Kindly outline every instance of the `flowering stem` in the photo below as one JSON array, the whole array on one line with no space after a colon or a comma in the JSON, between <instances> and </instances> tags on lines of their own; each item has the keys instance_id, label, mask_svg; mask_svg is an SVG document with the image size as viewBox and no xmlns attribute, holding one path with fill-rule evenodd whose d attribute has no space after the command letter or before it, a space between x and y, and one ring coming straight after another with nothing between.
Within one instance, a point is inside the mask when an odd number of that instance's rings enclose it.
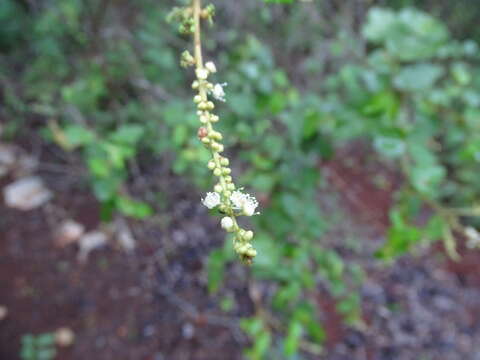
<instances>
[{"instance_id":1,"label":"flowering stem","mask_svg":"<svg viewBox=\"0 0 480 360\"><path fill-rule=\"evenodd\" d=\"M210 94L216 100L225 101L223 88L226 84L213 84L207 80L210 75L216 73L216 65L212 62L203 63L201 36L201 19L212 20L214 9L213 5L202 8L201 0L192 0L190 7L175 9L172 16L181 20L180 30L193 35L194 45L194 57L186 50L182 55L181 65L186 67L191 66L195 67L196 80L192 83L192 88L198 91L193 100L197 105L197 114L202 125L198 131L198 136L201 142L210 150L212 157L207 166L218 179L218 183L214 186L214 193L208 193L203 202L209 208L219 207L220 212L226 215L222 218L221 225L225 230L234 234L234 248L244 262L251 263L257 252L251 244L253 232L240 228L236 218L241 215L253 216L258 203L254 197L237 190L232 178L229 166L229 159L221 154L224 150L224 145L220 142L223 138L222 134L214 129L213 124L221 119L212 112L215 107L214 103L208 99Z\"/></svg>"},{"instance_id":2,"label":"flowering stem","mask_svg":"<svg viewBox=\"0 0 480 360\"><path fill-rule=\"evenodd\" d=\"M195 26L194 39L194 48L196 64L196 68L203 68L202 50L201 41L201 24L200 20L201 6L201 0L193 0L194 28Z\"/></svg>"}]
</instances>

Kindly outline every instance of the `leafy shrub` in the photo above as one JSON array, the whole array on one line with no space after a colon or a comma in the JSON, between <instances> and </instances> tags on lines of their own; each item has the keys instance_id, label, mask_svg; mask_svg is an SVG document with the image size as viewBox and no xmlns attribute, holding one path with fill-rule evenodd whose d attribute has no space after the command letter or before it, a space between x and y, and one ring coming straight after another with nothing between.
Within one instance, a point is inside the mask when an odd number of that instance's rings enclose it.
<instances>
[{"instance_id":1,"label":"leafy shrub","mask_svg":"<svg viewBox=\"0 0 480 360\"><path fill-rule=\"evenodd\" d=\"M390 260L424 242L443 239L451 255L456 257L454 235L463 232L464 224L477 225L479 188L477 178L480 155L479 87L478 47L475 42L453 40L446 26L428 14L411 8L395 11L384 8L371 8L361 36L352 40L341 31L329 43L332 58L321 70L312 48L318 44L296 44L289 49L311 51L299 70L308 74L307 88L300 91L286 71L276 62L277 56L254 33L226 31L220 37L228 51L219 51L219 66L226 75L228 110L222 109L221 131L230 134L227 145L240 164L232 170L242 177L240 181L254 188L265 206L262 215L253 219L258 232L255 243L259 254L251 270L255 279L271 284L273 290L261 305L273 313L280 326L273 329L267 316L256 315L243 320L241 326L254 341L247 353L251 359L263 359L267 354L278 354L275 359L292 358L308 344L310 352L319 353L325 333L319 322L316 307L308 295L321 282L338 301L338 310L351 325L360 323L359 296L355 290L361 282L361 271L351 264L345 264L338 252L323 246L319 240L328 229L315 199L322 178L317 165L320 159L328 159L337 148L354 139L368 139L385 166L403 174L404 182L390 215L391 223L386 242L377 254L382 259ZM147 216L157 207L127 193L131 167L135 162L170 161L173 173L189 178L202 190L210 187L206 166L209 155L194 136L198 126L176 55L184 46L184 38L173 38L174 29L163 21L171 4L140 0L130 10L129 24L121 24L122 5L102 9L101 2L70 0L55 1L35 9L22 8L13 0L0 2L0 49L9 51L0 71L5 102L1 115L9 115L11 128L20 131L27 120L39 117L45 138L83 157L86 171L85 179L103 206L105 218L117 211L140 219ZM233 256L230 240L224 247L211 252L207 266L209 291L214 294L218 292ZM17 60L29 57L28 67L17 69L23 89L10 85ZM285 23L285 29L298 28L303 19L294 8ZM267 8L252 17L260 29L271 17ZM418 224L418 213L429 210L430 218L424 223ZM305 31L309 38L319 32L312 24L312 31ZM123 27L130 29L127 33L114 30Z\"/></svg>"}]
</instances>

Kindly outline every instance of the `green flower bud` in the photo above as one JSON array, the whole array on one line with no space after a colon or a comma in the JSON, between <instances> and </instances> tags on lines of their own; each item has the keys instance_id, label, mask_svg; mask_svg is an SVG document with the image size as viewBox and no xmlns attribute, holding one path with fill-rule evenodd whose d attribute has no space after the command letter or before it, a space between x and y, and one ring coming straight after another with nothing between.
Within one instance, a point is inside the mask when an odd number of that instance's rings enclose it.
<instances>
[{"instance_id":1,"label":"green flower bud","mask_svg":"<svg viewBox=\"0 0 480 360\"><path fill-rule=\"evenodd\" d=\"M214 187L214 191L218 193L221 193L223 190L222 186L220 184L216 184Z\"/></svg>"},{"instance_id":2,"label":"green flower bud","mask_svg":"<svg viewBox=\"0 0 480 360\"><path fill-rule=\"evenodd\" d=\"M227 183L231 183L233 179L232 178L231 176L227 176L226 175L225 180Z\"/></svg>"},{"instance_id":3,"label":"green flower bud","mask_svg":"<svg viewBox=\"0 0 480 360\"><path fill-rule=\"evenodd\" d=\"M207 144L211 143L210 142L210 139L206 137L205 137L201 139L202 143Z\"/></svg>"},{"instance_id":4,"label":"green flower bud","mask_svg":"<svg viewBox=\"0 0 480 360\"><path fill-rule=\"evenodd\" d=\"M219 117L216 115L212 114L210 120L213 122L217 122L219 121Z\"/></svg>"},{"instance_id":5,"label":"green flower bud","mask_svg":"<svg viewBox=\"0 0 480 360\"><path fill-rule=\"evenodd\" d=\"M222 175L222 170L218 168L215 168L213 172L214 175L218 177Z\"/></svg>"},{"instance_id":6,"label":"green flower bud","mask_svg":"<svg viewBox=\"0 0 480 360\"><path fill-rule=\"evenodd\" d=\"M239 247L239 253L242 254L246 254L250 248L248 245L249 244L243 244L243 245Z\"/></svg>"},{"instance_id":7,"label":"green flower bud","mask_svg":"<svg viewBox=\"0 0 480 360\"><path fill-rule=\"evenodd\" d=\"M216 165L214 161L212 160L211 159L208 163L208 167L211 171L212 170L216 168Z\"/></svg>"},{"instance_id":8,"label":"green flower bud","mask_svg":"<svg viewBox=\"0 0 480 360\"><path fill-rule=\"evenodd\" d=\"M202 101L202 97L199 95L195 95L193 99L194 102L198 104L199 103Z\"/></svg>"},{"instance_id":9,"label":"green flower bud","mask_svg":"<svg viewBox=\"0 0 480 360\"><path fill-rule=\"evenodd\" d=\"M195 80L192 84L192 89L197 89L199 87L199 83L198 80Z\"/></svg>"},{"instance_id":10,"label":"green flower bud","mask_svg":"<svg viewBox=\"0 0 480 360\"><path fill-rule=\"evenodd\" d=\"M224 146L222 144L218 144L218 149L215 151L219 152L219 153L224 151Z\"/></svg>"},{"instance_id":11,"label":"green flower bud","mask_svg":"<svg viewBox=\"0 0 480 360\"><path fill-rule=\"evenodd\" d=\"M217 143L213 141L212 142L211 146L213 151L218 151L219 147L220 144Z\"/></svg>"},{"instance_id":12,"label":"green flower bud","mask_svg":"<svg viewBox=\"0 0 480 360\"><path fill-rule=\"evenodd\" d=\"M224 176L225 175L229 175L231 173L231 169L229 168L223 168L222 172Z\"/></svg>"},{"instance_id":13,"label":"green flower bud","mask_svg":"<svg viewBox=\"0 0 480 360\"><path fill-rule=\"evenodd\" d=\"M232 191L235 190L235 185L233 183L229 183L228 185L227 183L227 189Z\"/></svg>"},{"instance_id":14,"label":"green flower bud","mask_svg":"<svg viewBox=\"0 0 480 360\"><path fill-rule=\"evenodd\" d=\"M246 241L250 241L252 240L254 235L253 231L249 230L250 231L246 231L243 237L244 240Z\"/></svg>"},{"instance_id":15,"label":"green flower bud","mask_svg":"<svg viewBox=\"0 0 480 360\"><path fill-rule=\"evenodd\" d=\"M215 107L214 103L210 101L208 101L207 104L207 109L209 110L213 110Z\"/></svg>"},{"instance_id":16,"label":"green flower bud","mask_svg":"<svg viewBox=\"0 0 480 360\"><path fill-rule=\"evenodd\" d=\"M220 161L221 165L226 166L230 165L229 164L229 159L224 157L222 157Z\"/></svg>"},{"instance_id":17,"label":"green flower bud","mask_svg":"<svg viewBox=\"0 0 480 360\"><path fill-rule=\"evenodd\" d=\"M208 107L207 102L201 101L203 102L198 103L198 109L203 110L207 110Z\"/></svg>"},{"instance_id":18,"label":"green flower bud","mask_svg":"<svg viewBox=\"0 0 480 360\"><path fill-rule=\"evenodd\" d=\"M257 251L255 249L251 248L246 251L246 255L248 255L250 257L255 257L257 255Z\"/></svg>"}]
</instances>

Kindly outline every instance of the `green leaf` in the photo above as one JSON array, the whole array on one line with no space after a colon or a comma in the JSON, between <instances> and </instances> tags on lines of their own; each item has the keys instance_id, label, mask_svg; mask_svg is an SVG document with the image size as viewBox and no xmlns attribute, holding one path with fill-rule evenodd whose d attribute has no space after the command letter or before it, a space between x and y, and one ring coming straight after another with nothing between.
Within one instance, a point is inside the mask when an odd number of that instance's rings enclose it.
<instances>
[{"instance_id":1,"label":"green leaf","mask_svg":"<svg viewBox=\"0 0 480 360\"><path fill-rule=\"evenodd\" d=\"M109 138L112 142L129 145L135 145L140 139L143 135L145 130L143 126L134 124L129 124L125 125L122 125L111 134Z\"/></svg>"},{"instance_id":2,"label":"green leaf","mask_svg":"<svg viewBox=\"0 0 480 360\"><path fill-rule=\"evenodd\" d=\"M289 325L288 329L287 336L284 343L284 351L287 356L292 356L297 352L300 340L302 336L303 330L302 324L294 320Z\"/></svg>"},{"instance_id":3,"label":"green leaf","mask_svg":"<svg viewBox=\"0 0 480 360\"><path fill-rule=\"evenodd\" d=\"M254 338L254 345L253 350L256 357L256 359L263 359L265 354L267 353L270 348L272 342L272 338L270 333L267 331L262 331L261 333Z\"/></svg>"},{"instance_id":4,"label":"green leaf","mask_svg":"<svg viewBox=\"0 0 480 360\"><path fill-rule=\"evenodd\" d=\"M444 25L426 13L411 8L407 8L396 13L389 10L375 7L370 10L367 22L363 30L364 35L368 40L376 43L385 45L389 53L400 60L404 61L423 60L433 57L448 38L448 32Z\"/></svg>"},{"instance_id":5,"label":"green leaf","mask_svg":"<svg viewBox=\"0 0 480 360\"><path fill-rule=\"evenodd\" d=\"M464 86L468 85L471 81L472 80L472 76L470 72L470 70L467 64L459 62L455 62L457 63L452 64L451 69L452 75L456 82L460 85Z\"/></svg>"},{"instance_id":6,"label":"green leaf","mask_svg":"<svg viewBox=\"0 0 480 360\"><path fill-rule=\"evenodd\" d=\"M35 356L36 352L35 348L30 346L22 346L22 348L20 354L22 360L36 360Z\"/></svg>"},{"instance_id":7,"label":"green leaf","mask_svg":"<svg viewBox=\"0 0 480 360\"><path fill-rule=\"evenodd\" d=\"M379 136L374 139L374 146L377 151L381 154L387 157L394 158L401 156L405 153L406 146L403 140L398 138L390 137Z\"/></svg>"},{"instance_id":8,"label":"green leaf","mask_svg":"<svg viewBox=\"0 0 480 360\"><path fill-rule=\"evenodd\" d=\"M152 215L153 211L151 207L147 204L142 202L136 201L124 196L118 196L116 199L116 206L123 214L139 219L143 219L151 215Z\"/></svg>"},{"instance_id":9,"label":"green leaf","mask_svg":"<svg viewBox=\"0 0 480 360\"><path fill-rule=\"evenodd\" d=\"M404 67L394 79L394 84L397 89L405 91L424 91L432 88L435 83L444 73L444 69L440 66L428 63L422 63Z\"/></svg>"},{"instance_id":10,"label":"green leaf","mask_svg":"<svg viewBox=\"0 0 480 360\"><path fill-rule=\"evenodd\" d=\"M398 112L400 105L399 100L396 95L393 91L383 91L370 97L370 98L363 108L362 111L365 115L370 116L386 116L387 119L394 120Z\"/></svg>"},{"instance_id":11,"label":"green leaf","mask_svg":"<svg viewBox=\"0 0 480 360\"><path fill-rule=\"evenodd\" d=\"M109 176L110 174L111 169L110 168L110 164L104 158L100 157L89 157L87 160L88 167L91 173L96 177L101 178L105 178Z\"/></svg>"},{"instance_id":12,"label":"green leaf","mask_svg":"<svg viewBox=\"0 0 480 360\"><path fill-rule=\"evenodd\" d=\"M420 241L422 237L421 231L416 227L407 224L401 213L395 209L390 212L390 217L392 225L388 231L386 243L375 253L377 257L384 260L390 260L397 256L405 253L414 245Z\"/></svg>"},{"instance_id":13,"label":"green leaf","mask_svg":"<svg viewBox=\"0 0 480 360\"><path fill-rule=\"evenodd\" d=\"M436 197L438 194L438 187L446 175L446 171L444 167L438 165L424 166L419 166L415 166L409 170L409 176L412 183L416 190L425 195L431 197Z\"/></svg>"},{"instance_id":14,"label":"green leaf","mask_svg":"<svg viewBox=\"0 0 480 360\"><path fill-rule=\"evenodd\" d=\"M96 197L101 201L107 201L113 198L116 193L118 189L122 179L109 177L110 178L96 179L93 182L93 189Z\"/></svg>"},{"instance_id":15,"label":"green leaf","mask_svg":"<svg viewBox=\"0 0 480 360\"><path fill-rule=\"evenodd\" d=\"M185 143L189 136L189 129L187 126L183 125L179 125L174 128L173 133L173 143L176 147L180 147Z\"/></svg>"},{"instance_id":16,"label":"green leaf","mask_svg":"<svg viewBox=\"0 0 480 360\"><path fill-rule=\"evenodd\" d=\"M393 11L377 7L374 7L369 11L366 24L363 29L363 34L367 40L374 42L380 42L385 40L391 33L396 21L396 17Z\"/></svg>"},{"instance_id":17,"label":"green leaf","mask_svg":"<svg viewBox=\"0 0 480 360\"><path fill-rule=\"evenodd\" d=\"M51 333L44 333L46 334L41 334L36 337L36 344L43 347L46 346L50 346L54 344L55 342L55 336Z\"/></svg>"},{"instance_id":18,"label":"green leaf","mask_svg":"<svg viewBox=\"0 0 480 360\"><path fill-rule=\"evenodd\" d=\"M57 352L55 348L43 348L45 349L41 349L37 350L36 355L36 360L53 360L56 355Z\"/></svg>"},{"instance_id":19,"label":"green leaf","mask_svg":"<svg viewBox=\"0 0 480 360\"><path fill-rule=\"evenodd\" d=\"M207 265L208 289L211 294L217 292L219 288L223 281L224 276L225 260L224 253L222 249L218 249L213 251L209 254Z\"/></svg>"},{"instance_id":20,"label":"green leaf","mask_svg":"<svg viewBox=\"0 0 480 360\"><path fill-rule=\"evenodd\" d=\"M90 144L95 140L95 136L93 132L80 125L71 125L66 127L64 131L66 139L69 145L73 148Z\"/></svg>"}]
</instances>

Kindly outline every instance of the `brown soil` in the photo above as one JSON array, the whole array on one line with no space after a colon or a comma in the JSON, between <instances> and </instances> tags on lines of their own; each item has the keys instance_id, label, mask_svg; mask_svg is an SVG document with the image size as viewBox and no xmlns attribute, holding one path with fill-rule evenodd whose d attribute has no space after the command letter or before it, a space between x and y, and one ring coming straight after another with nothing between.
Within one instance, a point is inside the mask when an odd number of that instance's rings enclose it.
<instances>
[{"instance_id":1,"label":"brown soil","mask_svg":"<svg viewBox=\"0 0 480 360\"><path fill-rule=\"evenodd\" d=\"M131 184L132 192L148 183L149 190L167 194L166 207L144 222L129 221L138 244L133 254L126 254L113 242L101 249L94 250L84 264L78 262L76 244L61 248L55 245L54 234L61 220L72 218L84 224L89 231L100 226L98 205L86 188L70 175L42 171L41 175L56 194L54 200L39 210L22 212L0 205L0 305L8 307L8 316L0 322L0 360L18 360L21 336L27 333L38 334L69 326L75 333L76 339L73 346L61 350L56 359L63 360L124 360L242 360L242 349L249 343L238 327L238 318L252 315L253 307L248 290L252 282L243 266L235 266L229 270L227 284L219 296L210 296L206 290L205 259L210 250L222 244L223 236L216 223L198 202L199 195L182 180L169 173L168 164L149 166L142 178ZM410 360L414 359L477 360L475 349L480 348L480 328L478 324L480 309L479 257L477 252L467 252L462 263L444 262L440 251L423 252L418 258L406 257L390 267L379 267L372 254L388 224L388 210L392 202L392 193L398 185L398 177L367 155L368 151L361 147L362 151L349 149L322 167L338 197L338 207L348 215L331 234L332 244L348 262L360 264L368 273L361 291L364 312L365 328L352 329L343 324L332 299L324 292L316 294L321 317L327 332L325 360ZM352 251L336 241L351 232L361 244L359 251ZM219 308L220 299L227 295L236 299L236 306L225 314ZM0 189L12 179L7 178L0 181Z\"/></svg>"}]
</instances>

